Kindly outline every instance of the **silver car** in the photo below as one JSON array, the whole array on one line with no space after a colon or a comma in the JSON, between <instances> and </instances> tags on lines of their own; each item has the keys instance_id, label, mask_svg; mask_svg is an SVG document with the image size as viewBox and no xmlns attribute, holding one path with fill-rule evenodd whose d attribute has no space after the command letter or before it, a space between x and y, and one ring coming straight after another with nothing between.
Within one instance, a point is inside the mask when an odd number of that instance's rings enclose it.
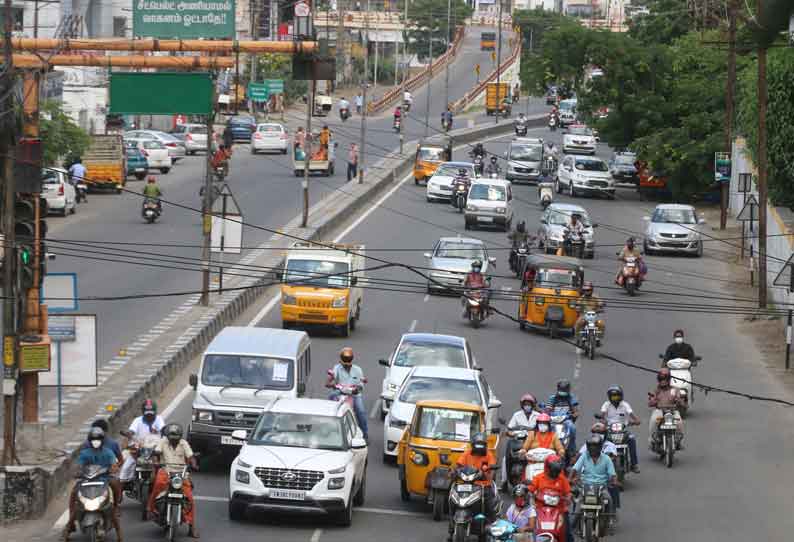
<instances>
[{"instance_id":1,"label":"silver car","mask_svg":"<svg viewBox=\"0 0 794 542\"><path fill-rule=\"evenodd\" d=\"M655 209L652 215L643 218L648 222L643 243L645 253L649 254L666 252L671 253L680 253L698 256L703 256L703 245L700 227L706 223L705 219L697 216L694 206L679 204L660 204Z\"/></svg>"},{"instance_id":2,"label":"silver car","mask_svg":"<svg viewBox=\"0 0 794 542\"><path fill-rule=\"evenodd\" d=\"M590 259L594 258L594 228L598 226L592 222L586 210L578 205L563 203L551 203L541 215L540 227L538 231L538 245L543 248L547 254L553 254L562 243L566 226L570 223L571 214L579 214L585 229L583 237L585 242L584 257Z\"/></svg>"},{"instance_id":3,"label":"silver car","mask_svg":"<svg viewBox=\"0 0 794 542\"><path fill-rule=\"evenodd\" d=\"M538 182L541 176L542 164L544 157L544 151L543 140L538 138L516 138L510 142L508 149L504 155L507 160L507 169L505 177L508 181L515 182L517 181Z\"/></svg>"},{"instance_id":4,"label":"silver car","mask_svg":"<svg viewBox=\"0 0 794 542\"><path fill-rule=\"evenodd\" d=\"M429 260L429 274L433 281L429 280L427 285L428 293L442 292L451 290L459 292L462 288L467 274L471 269L471 265L474 260L480 260L482 264L482 274L487 276L489 270L495 263L495 258L489 257L484 242L478 239L454 237L439 238L433 249L432 253L425 253L424 257Z\"/></svg>"},{"instance_id":5,"label":"silver car","mask_svg":"<svg viewBox=\"0 0 794 542\"><path fill-rule=\"evenodd\" d=\"M184 124L177 125L173 131L172 135L183 142L187 155L192 155L199 151L205 152L207 148L207 129L206 125L198 124Z\"/></svg>"},{"instance_id":6,"label":"silver car","mask_svg":"<svg viewBox=\"0 0 794 542\"><path fill-rule=\"evenodd\" d=\"M184 142L173 135L164 132L153 130L135 130L124 133L124 139L155 140L159 141L168 151L168 155L171 157L173 164L186 156L187 152L186 147Z\"/></svg>"}]
</instances>

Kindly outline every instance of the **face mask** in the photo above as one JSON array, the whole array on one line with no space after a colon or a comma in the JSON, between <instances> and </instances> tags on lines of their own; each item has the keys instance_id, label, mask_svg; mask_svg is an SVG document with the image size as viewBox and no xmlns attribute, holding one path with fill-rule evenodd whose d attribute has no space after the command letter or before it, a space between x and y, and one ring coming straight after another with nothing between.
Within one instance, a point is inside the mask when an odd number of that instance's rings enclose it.
<instances>
[{"instance_id":1,"label":"face mask","mask_svg":"<svg viewBox=\"0 0 794 542\"><path fill-rule=\"evenodd\" d=\"M528 414L532 412L532 406L528 405L522 407L523 411Z\"/></svg>"},{"instance_id":2,"label":"face mask","mask_svg":"<svg viewBox=\"0 0 794 542\"><path fill-rule=\"evenodd\" d=\"M558 391L557 395L562 398L567 398L569 394L565 391Z\"/></svg>"},{"instance_id":3,"label":"face mask","mask_svg":"<svg viewBox=\"0 0 794 542\"><path fill-rule=\"evenodd\" d=\"M100 440L91 440L91 445L93 449L97 449L101 448L102 444L102 441Z\"/></svg>"},{"instance_id":4,"label":"face mask","mask_svg":"<svg viewBox=\"0 0 794 542\"><path fill-rule=\"evenodd\" d=\"M620 397L616 396L613 396L609 398L612 403L619 403L620 401Z\"/></svg>"},{"instance_id":5,"label":"face mask","mask_svg":"<svg viewBox=\"0 0 794 542\"><path fill-rule=\"evenodd\" d=\"M674 342L677 344L682 344L683 342L683 337L675 337Z\"/></svg>"},{"instance_id":6,"label":"face mask","mask_svg":"<svg viewBox=\"0 0 794 542\"><path fill-rule=\"evenodd\" d=\"M543 433L548 432L549 428L549 425L547 424L538 424L537 427L539 432Z\"/></svg>"}]
</instances>

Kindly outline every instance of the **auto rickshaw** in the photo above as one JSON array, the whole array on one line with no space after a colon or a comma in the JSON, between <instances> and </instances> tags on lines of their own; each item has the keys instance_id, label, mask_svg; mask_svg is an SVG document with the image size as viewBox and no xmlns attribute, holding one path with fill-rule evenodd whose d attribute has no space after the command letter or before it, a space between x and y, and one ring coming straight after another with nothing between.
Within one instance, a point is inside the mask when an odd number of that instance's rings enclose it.
<instances>
[{"instance_id":1,"label":"auto rickshaw","mask_svg":"<svg viewBox=\"0 0 794 542\"><path fill-rule=\"evenodd\" d=\"M548 332L552 339L561 333L573 333L578 314L577 308L585 270L578 259L564 256L529 255L522 277L522 294L520 299L518 313L519 325L522 330L529 328Z\"/></svg>"},{"instance_id":2,"label":"auto rickshaw","mask_svg":"<svg viewBox=\"0 0 794 542\"><path fill-rule=\"evenodd\" d=\"M454 466L469 444L471 438L475 433L487 431L486 414L482 407L464 402L427 400L417 402L414 415L399 444L397 462L398 466L401 500L408 501L411 495L421 495L432 507L434 521L441 521L448 503L448 493L454 478ZM488 448L496 455L499 429L497 425L488 436Z\"/></svg>"},{"instance_id":3,"label":"auto rickshaw","mask_svg":"<svg viewBox=\"0 0 794 542\"><path fill-rule=\"evenodd\" d=\"M414 167L414 176L416 185L430 178L441 163L452 160L452 140L448 137L435 137L433 138L420 141L417 149Z\"/></svg>"}]
</instances>

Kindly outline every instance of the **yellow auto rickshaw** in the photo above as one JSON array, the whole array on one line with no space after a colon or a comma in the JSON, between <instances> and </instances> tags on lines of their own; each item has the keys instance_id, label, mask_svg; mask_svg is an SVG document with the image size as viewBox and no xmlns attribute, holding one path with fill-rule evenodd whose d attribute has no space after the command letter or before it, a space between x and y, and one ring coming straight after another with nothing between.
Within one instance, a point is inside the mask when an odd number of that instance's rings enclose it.
<instances>
[{"instance_id":1,"label":"yellow auto rickshaw","mask_svg":"<svg viewBox=\"0 0 794 542\"><path fill-rule=\"evenodd\" d=\"M413 418L399 443L397 460L400 486L400 493L402 501L409 501L411 494L423 496L432 507L434 521L440 521L447 505L448 495L454 476L454 467L458 458L466 449L474 433L486 431L486 413L481 407L464 402L452 401L425 400L417 402ZM496 455L499 428L497 426L488 437L489 449Z\"/></svg>"},{"instance_id":2,"label":"yellow auto rickshaw","mask_svg":"<svg viewBox=\"0 0 794 542\"><path fill-rule=\"evenodd\" d=\"M448 137L434 137L434 138L421 141L417 148L414 167L414 178L417 185L422 181L426 181L430 178L442 162L452 161L452 140Z\"/></svg>"},{"instance_id":3,"label":"yellow auto rickshaw","mask_svg":"<svg viewBox=\"0 0 794 542\"><path fill-rule=\"evenodd\" d=\"M522 293L519 304L518 317L521 330L529 328L548 332L552 339L560 333L573 333L578 314L578 306L584 274L584 269L579 259L562 256L539 255L530 255L527 260L522 276Z\"/></svg>"}]
</instances>

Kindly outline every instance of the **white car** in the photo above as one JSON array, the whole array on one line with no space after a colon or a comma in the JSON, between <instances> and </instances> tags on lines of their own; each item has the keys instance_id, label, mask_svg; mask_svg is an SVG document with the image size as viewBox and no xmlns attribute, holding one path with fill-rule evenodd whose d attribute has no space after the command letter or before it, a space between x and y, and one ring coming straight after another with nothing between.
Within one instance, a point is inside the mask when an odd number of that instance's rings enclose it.
<instances>
[{"instance_id":1,"label":"white car","mask_svg":"<svg viewBox=\"0 0 794 542\"><path fill-rule=\"evenodd\" d=\"M513 199L511 183L503 179L479 179L471 185L468 194L465 212L465 229L469 230L475 227L488 226L496 226L501 228L506 232L511 229L513 214Z\"/></svg>"},{"instance_id":2,"label":"white car","mask_svg":"<svg viewBox=\"0 0 794 542\"><path fill-rule=\"evenodd\" d=\"M556 182L558 194L567 191L571 198L581 194L604 194L612 200L615 196L615 184L606 162L602 158L566 155L559 163Z\"/></svg>"},{"instance_id":3,"label":"white car","mask_svg":"<svg viewBox=\"0 0 794 542\"><path fill-rule=\"evenodd\" d=\"M468 173L470 179L475 179L474 167L472 163L466 162L446 162L441 164L427 181L426 186L426 198L428 202L439 200L450 200L452 192L452 184L454 180L458 175L460 169L465 169Z\"/></svg>"},{"instance_id":4,"label":"white car","mask_svg":"<svg viewBox=\"0 0 794 542\"><path fill-rule=\"evenodd\" d=\"M251 137L251 153L255 154L260 151L278 151L282 154L286 154L288 147L288 135L286 130L281 124L275 123L263 123L257 125Z\"/></svg>"},{"instance_id":5,"label":"white car","mask_svg":"<svg viewBox=\"0 0 794 542\"><path fill-rule=\"evenodd\" d=\"M564 133L563 138L562 149L564 154L581 153L595 155L597 148L597 138L591 129L581 125L572 125Z\"/></svg>"},{"instance_id":6,"label":"white car","mask_svg":"<svg viewBox=\"0 0 794 542\"><path fill-rule=\"evenodd\" d=\"M244 519L248 511L271 513L275 518L287 513L310 514L331 517L340 525L349 526L352 521L353 506L363 506L366 490L367 444L356 422L353 410L347 403L320 399L297 398L293 399L276 399L264 408L251 432L242 429L234 431L231 437L246 441L230 468L228 513L230 520L237 521Z\"/></svg>"},{"instance_id":7,"label":"white car","mask_svg":"<svg viewBox=\"0 0 794 542\"><path fill-rule=\"evenodd\" d=\"M166 174L169 172L172 166L172 159L167 148L159 141L154 139L133 139L125 140L132 142L139 148L146 159L149 169L159 169L161 173Z\"/></svg>"},{"instance_id":8,"label":"white car","mask_svg":"<svg viewBox=\"0 0 794 542\"><path fill-rule=\"evenodd\" d=\"M498 410L502 403L494 394L480 370L472 369L445 367L422 366L413 368L398 390L384 422L383 462L391 461L398 454L398 444L406 427L413 418L416 402L423 400L452 400L473 404L483 408L487 412L486 421L486 430L489 431L498 424Z\"/></svg>"},{"instance_id":9,"label":"white car","mask_svg":"<svg viewBox=\"0 0 794 542\"><path fill-rule=\"evenodd\" d=\"M59 168L42 169L42 196L47 202L48 208L48 212L57 212L65 216L70 213L73 214L76 212L76 192L74 187L68 180L68 173L65 169Z\"/></svg>"},{"instance_id":10,"label":"white car","mask_svg":"<svg viewBox=\"0 0 794 542\"><path fill-rule=\"evenodd\" d=\"M643 243L645 253L649 255L655 253L679 253L697 256L702 256L703 250L701 227L707 221L702 217L697 217L694 206L679 204L659 204L655 209L652 216L643 218L648 222Z\"/></svg>"},{"instance_id":11,"label":"white car","mask_svg":"<svg viewBox=\"0 0 794 542\"><path fill-rule=\"evenodd\" d=\"M180 138L174 135L155 130L134 130L124 134L124 139L155 139L164 145L168 151L169 155L174 163L186 156L187 150L185 142Z\"/></svg>"},{"instance_id":12,"label":"white car","mask_svg":"<svg viewBox=\"0 0 794 542\"><path fill-rule=\"evenodd\" d=\"M389 359L378 360L380 364L387 368L382 384L381 401L381 420L385 418L399 388L413 367L422 366L430 366L468 368L475 368L476 364L472 350L468 342L464 337L427 333L406 333L401 337L400 341Z\"/></svg>"}]
</instances>

